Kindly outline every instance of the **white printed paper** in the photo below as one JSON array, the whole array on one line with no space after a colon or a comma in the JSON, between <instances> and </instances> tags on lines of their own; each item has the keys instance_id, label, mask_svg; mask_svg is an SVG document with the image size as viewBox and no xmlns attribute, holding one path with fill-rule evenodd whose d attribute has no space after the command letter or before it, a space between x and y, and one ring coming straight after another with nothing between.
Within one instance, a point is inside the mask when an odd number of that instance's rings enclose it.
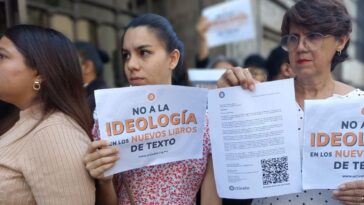
<instances>
[{"instance_id":1,"label":"white printed paper","mask_svg":"<svg viewBox=\"0 0 364 205\"><path fill-rule=\"evenodd\" d=\"M293 79L255 84L257 89L253 92L236 87L213 90L209 92L208 108L209 124L215 178L219 197L241 199L267 197L292 193L301 191L301 169L297 121L297 112L294 92Z\"/></svg>"}]
</instances>

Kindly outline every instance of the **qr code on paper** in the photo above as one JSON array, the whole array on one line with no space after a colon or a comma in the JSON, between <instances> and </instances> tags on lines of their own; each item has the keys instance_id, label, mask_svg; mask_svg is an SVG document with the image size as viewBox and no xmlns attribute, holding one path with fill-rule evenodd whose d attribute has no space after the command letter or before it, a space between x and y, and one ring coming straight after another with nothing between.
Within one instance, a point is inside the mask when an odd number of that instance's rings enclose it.
<instances>
[{"instance_id":1,"label":"qr code on paper","mask_svg":"<svg viewBox=\"0 0 364 205\"><path fill-rule=\"evenodd\" d=\"M284 183L289 181L288 166L288 160L287 155L283 157L266 159L262 159L261 162L262 171L263 185L268 185L273 184Z\"/></svg>"}]
</instances>

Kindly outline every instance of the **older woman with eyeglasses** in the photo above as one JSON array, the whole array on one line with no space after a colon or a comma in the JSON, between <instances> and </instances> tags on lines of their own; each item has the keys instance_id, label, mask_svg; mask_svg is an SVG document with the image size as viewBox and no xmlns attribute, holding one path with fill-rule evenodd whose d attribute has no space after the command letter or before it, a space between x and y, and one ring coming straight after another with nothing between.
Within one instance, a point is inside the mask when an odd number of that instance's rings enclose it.
<instances>
[{"instance_id":1,"label":"older woman with eyeglasses","mask_svg":"<svg viewBox=\"0 0 364 205\"><path fill-rule=\"evenodd\" d=\"M289 54L290 65L296 75L295 80L295 95L299 112L299 136L301 143L303 136L303 118L304 100L309 99L332 99L339 98L343 96L350 97L362 96L363 92L348 85L333 79L331 73L338 64L348 58L347 50L352 29L351 19L344 5L338 0L301 0L288 10L283 18L282 27L282 46ZM269 205L302 204L306 205L341 204L364 204L364 181L355 181L342 185L339 189L334 191L326 190L308 190L301 193L259 199L255 199L252 204L255 205ZM247 69L234 68L225 72L218 82L218 87L223 87L239 85L246 89L254 89L255 82Z\"/></svg>"}]
</instances>

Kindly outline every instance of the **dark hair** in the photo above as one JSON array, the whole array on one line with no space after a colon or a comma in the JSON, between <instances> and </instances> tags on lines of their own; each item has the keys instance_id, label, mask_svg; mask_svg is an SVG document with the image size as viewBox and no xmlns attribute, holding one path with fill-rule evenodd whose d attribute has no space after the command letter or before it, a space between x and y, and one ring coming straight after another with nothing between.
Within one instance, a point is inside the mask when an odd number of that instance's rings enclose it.
<instances>
[{"instance_id":1,"label":"dark hair","mask_svg":"<svg viewBox=\"0 0 364 205\"><path fill-rule=\"evenodd\" d=\"M41 87L37 95L36 100L42 103L43 118L52 112L59 111L69 116L78 123L89 136L91 138L92 119L86 99L86 95L82 83L82 79L81 70L79 62L77 50L71 41L59 32L52 29L29 25L16 25L6 30L3 35L12 41L18 50L23 56L28 67L37 71L41 78Z\"/></svg>"},{"instance_id":2,"label":"dark hair","mask_svg":"<svg viewBox=\"0 0 364 205\"><path fill-rule=\"evenodd\" d=\"M209 68L214 68L215 65L221 62L226 62L230 64L234 67L240 66L239 65L239 64L237 60L233 58L228 57L221 55L218 56L212 59L208 66L206 67Z\"/></svg>"},{"instance_id":3,"label":"dark hair","mask_svg":"<svg viewBox=\"0 0 364 205\"><path fill-rule=\"evenodd\" d=\"M253 55L249 55L244 61L243 67L256 67L260 68L265 69L266 65L265 66L266 62L265 60L261 55L257 54L251 54Z\"/></svg>"},{"instance_id":4,"label":"dark hair","mask_svg":"<svg viewBox=\"0 0 364 205\"><path fill-rule=\"evenodd\" d=\"M97 76L101 76L102 75L103 67L103 62L101 54L108 62L108 57L106 53L100 50L94 45L90 43L81 41L78 41L74 43L80 55L83 60L88 60L92 61L94 65L96 70L95 71Z\"/></svg>"},{"instance_id":5,"label":"dark hair","mask_svg":"<svg viewBox=\"0 0 364 205\"><path fill-rule=\"evenodd\" d=\"M0 100L0 136L3 134L13 126L19 118L19 109L15 106L13 105Z\"/></svg>"},{"instance_id":6,"label":"dark hair","mask_svg":"<svg viewBox=\"0 0 364 205\"><path fill-rule=\"evenodd\" d=\"M98 53L103 64L108 63L110 60L110 58L107 52L106 51L99 48L97 49L98 51Z\"/></svg>"},{"instance_id":7,"label":"dark hair","mask_svg":"<svg viewBox=\"0 0 364 205\"><path fill-rule=\"evenodd\" d=\"M347 10L343 4L343 3L338 0L302 0L298 2L286 12L283 18L281 29L283 35L289 34L290 26L292 24L302 27L311 31L318 32L327 35L332 35L338 38L351 33L352 29L352 22ZM349 44L349 40L339 55L334 55L332 60L331 71L335 68L336 65L344 61L348 58L347 48Z\"/></svg>"},{"instance_id":8,"label":"dark hair","mask_svg":"<svg viewBox=\"0 0 364 205\"><path fill-rule=\"evenodd\" d=\"M177 73L180 73L183 68L184 50L184 46L182 42L178 37L171 24L166 18L156 14L148 13L142 15L135 18L126 26L124 34L122 37L122 44L123 42L125 33L129 28L133 28L141 26L145 26L154 31L157 37L163 42L166 47L166 51L169 53L175 49L179 50L180 54L179 62L173 72L172 82L177 77Z\"/></svg>"},{"instance_id":9,"label":"dark hair","mask_svg":"<svg viewBox=\"0 0 364 205\"><path fill-rule=\"evenodd\" d=\"M272 50L271 51L266 61L266 68L268 71L268 79L269 81L274 80L276 76L280 73L281 69L281 66L285 63L289 63L289 61L288 52L284 50L279 46L280 47L277 47Z\"/></svg>"},{"instance_id":10,"label":"dark hair","mask_svg":"<svg viewBox=\"0 0 364 205\"><path fill-rule=\"evenodd\" d=\"M174 72L173 74L172 84L175 85L187 86L191 86L191 82L190 82L188 73L188 69L184 64L181 69L178 70L178 72Z\"/></svg>"}]
</instances>

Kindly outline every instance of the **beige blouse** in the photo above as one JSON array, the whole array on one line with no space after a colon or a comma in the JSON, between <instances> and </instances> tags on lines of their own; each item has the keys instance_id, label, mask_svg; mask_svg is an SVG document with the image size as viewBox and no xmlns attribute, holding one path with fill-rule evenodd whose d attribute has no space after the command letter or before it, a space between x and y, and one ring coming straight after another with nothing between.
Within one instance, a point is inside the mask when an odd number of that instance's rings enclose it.
<instances>
[{"instance_id":1,"label":"beige blouse","mask_svg":"<svg viewBox=\"0 0 364 205\"><path fill-rule=\"evenodd\" d=\"M72 120L67 116L59 112L53 113L38 125L29 133L28 133L37 123L40 117L39 110L34 106L21 112L19 121L13 127L0 137L0 204L13 205L11 204L24 205L32 204L47 205L59 204L66 205L83 205L94 204L95 200L95 187L94 182L86 170L82 160L85 154L90 141L86 133Z\"/></svg>"}]
</instances>

